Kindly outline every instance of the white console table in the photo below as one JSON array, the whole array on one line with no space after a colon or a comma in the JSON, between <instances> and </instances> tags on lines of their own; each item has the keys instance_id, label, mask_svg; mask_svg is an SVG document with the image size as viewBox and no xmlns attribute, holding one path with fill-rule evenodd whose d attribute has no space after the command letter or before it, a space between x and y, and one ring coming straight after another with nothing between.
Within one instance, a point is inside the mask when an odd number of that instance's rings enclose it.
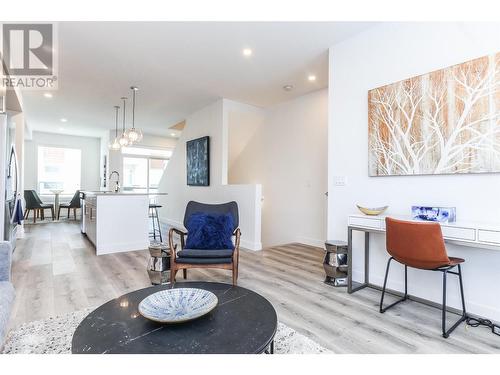
<instances>
[{"instance_id":1,"label":"white console table","mask_svg":"<svg viewBox=\"0 0 500 375\"><path fill-rule=\"evenodd\" d=\"M385 216L371 216L360 214L348 215L348 293L353 293L366 287L381 288L370 283L369 278L369 245L370 233L385 233ZM466 222L455 222L453 223L441 223L443 238L448 242L466 246L500 251L500 224L494 224ZM365 233L364 254L365 269L364 282L360 283L353 282L352 277L352 231L360 231ZM410 217L391 215L389 217L405 220L412 220Z\"/></svg>"}]
</instances>

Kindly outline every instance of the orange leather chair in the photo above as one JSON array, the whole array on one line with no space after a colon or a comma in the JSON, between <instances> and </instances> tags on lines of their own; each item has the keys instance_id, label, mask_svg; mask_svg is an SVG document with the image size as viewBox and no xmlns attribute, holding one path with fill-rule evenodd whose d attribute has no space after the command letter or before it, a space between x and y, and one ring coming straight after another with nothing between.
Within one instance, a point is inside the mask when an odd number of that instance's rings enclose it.
<instances>
[{"instance_id":1,"label":"orange leather chair","mask_svg":"<svg viewBox=\"0 0 500 375\"><path fill-rule=\"evenodd\" d=\"M461 269L461 264L465 259L450 257L448 256L442 234L440 224L431 222L418 222L398 220L386 217L386 243L387 251L391 256L388 261L385 276L380 305L380 313L384 313L388 309L399 303L408 299L407 282L407 267L435 271L443 272L442 337L447 338L452 331L462 322L466 319L466 312ZM459 279L462 307L462 314L457 322L450 328L446 331L446 288L447 276L449 273L457 275ZM403 298L400 299L386 307L383 307L383 302L386 290L386 287L390 264L393 259L405 266L405 290ZM458 272L450 271L457 266Z\"/></svg>"}]
</instances>

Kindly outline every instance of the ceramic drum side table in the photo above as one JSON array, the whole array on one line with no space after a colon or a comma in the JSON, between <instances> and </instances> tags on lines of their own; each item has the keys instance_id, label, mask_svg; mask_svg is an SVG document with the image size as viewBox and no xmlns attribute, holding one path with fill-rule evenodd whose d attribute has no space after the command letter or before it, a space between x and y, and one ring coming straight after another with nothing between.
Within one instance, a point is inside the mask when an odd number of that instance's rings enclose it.
<instances>
[{"instance_id":1,"label":"ceramic drum side table","mask_svg":"<svg viewBox=\"0 0 500 375\"><path fill-rule=\"evenodd\" d=\"M323 266L326 274L325 283L338 287L347 285L347 273L348 269L347 260L348 246L347 242L335 240L329 240L325 242L325 254L323 262Z\"/></svg>"},{"instance_id":2,"label":"ceramic drum side table","mask_svg":"<svg viewBox=\"0 0 500 375\"><path fill-rule=\"evenodd\" d=\"M151 242L149 246L150 257L147 268L149 277L153 285L159 285L167 283L169 279L170 273L170 249L166 243L158 242Z\"/></svg>"}]
</instances>

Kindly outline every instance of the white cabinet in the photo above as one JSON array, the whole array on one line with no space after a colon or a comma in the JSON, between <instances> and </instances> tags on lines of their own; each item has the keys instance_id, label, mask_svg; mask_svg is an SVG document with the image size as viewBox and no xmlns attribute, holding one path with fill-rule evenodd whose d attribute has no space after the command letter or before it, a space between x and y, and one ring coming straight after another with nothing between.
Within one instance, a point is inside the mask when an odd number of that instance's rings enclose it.
<instances>
[{"instance_id":1,"label":"white cabinet","mask_svg":"<svg viewBox=\"0 0 500 375\"><path fill-rule=\"evenodd\" d=\"M84 209L84 224L82 230L95 247L97 255L121 252L147 249L149 245L149 219L148 215L149 207L149 200L148 195L119 193L102 193L84 192L85 196Z\"/></svg>"},{"instance_id":2,"label":"white cabinet","mask_svg":"<svg viewBox=\"0 0 500 375\"><path fill-rule=\"evenodd\" d=\"M442 223L441 226L443 237L445 240L469 246L496 250L500 250L500 226L492 224L484 224L461 222L459 223ZM385 232L385 216L371 216L356 214L348 216L348 225L351 229L355 229L370 232ZM395 218L413 221L410 217L395 216Z\"/></svg>"},{"instance_id":3,"label":"white cabinet","mask_svg":"<svg viewBox=\"0 0 500 375\"><path fill-rule=\"evenodd\" d=\"M496 230L492 230L480 229L478 232L478 237L479 242L485 243L487 244L500 245L500 231Z\"/></svg>"},{"instance_id":4,"label":"white cabinet","mask_svg":"<svg viewBox=\"0 0 500 375\"><path fill-rule=\"evenodd\" d=\"M475 241L476 239L476 228L471 228L443 225L442 223L441 227L443 236L446 239L452 240Z\"/></svg>"},{"instance_id":5,"label":"white cabinet","mask_svg":"<svg viewBox=\"0 0 500 375\"><path fill-rule=\"evenodd\" d=\"M85 232L90 241L96 246L97 242L97 208L96 199L86 199L85 206Z\"/></svg>"}]
</instances>

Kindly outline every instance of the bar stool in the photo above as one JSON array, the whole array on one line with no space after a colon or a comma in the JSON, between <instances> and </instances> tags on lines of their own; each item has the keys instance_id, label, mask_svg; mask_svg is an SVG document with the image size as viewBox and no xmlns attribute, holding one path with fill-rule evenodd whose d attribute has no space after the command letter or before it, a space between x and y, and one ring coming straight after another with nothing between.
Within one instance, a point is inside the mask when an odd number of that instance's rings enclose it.
<instances>
[{"instance_id":1,"label":"bar stool","mask_svg":"<svg viewBox=\"0 0 500 375\"><path fill-rule=\"evenodd\" d=\"M149 216L152 220L152 231L148 233L150 238L152 237L156 242L157 234L161 243L162 241L161 227L160 225L158 212L158 208L159 208L163 207L155 202L150 202L149 205Z\"/></svg>"},{"instance_id":2,"label":"bar stool","mask_svg":"<svg viewBox=\"0 0 500 375\"><path fill-rule=\"evenodd\" d=\"M407 267L433 271L439 271L443 273L442 330L442 336L447 339L451 332L462 322L467 319L462 279L461 266L465 259L450 257L448 256L439 223L426 222L419 223L394 219L386 217L386 243L387 251L391 256L388 261L385 276L380 305L380 314L384 312L395 305L408 299L407 282ZM383 308L383 303L385 294L390 264L393 259L405 266L405 291L402 298ZM447 275L452 274L458 276L459 281L462 309L462 313L457 321L448 329L446 329L446 309ZM456 267L459 272L450 271Z\"/></svg>"}]
</instances>

